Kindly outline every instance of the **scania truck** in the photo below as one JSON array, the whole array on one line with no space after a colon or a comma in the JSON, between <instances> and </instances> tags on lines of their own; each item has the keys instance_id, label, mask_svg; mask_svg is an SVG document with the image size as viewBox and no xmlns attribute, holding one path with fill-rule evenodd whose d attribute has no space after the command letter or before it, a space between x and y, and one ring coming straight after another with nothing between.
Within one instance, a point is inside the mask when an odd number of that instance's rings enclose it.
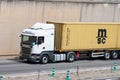
<instances>
[{"instance_id":1,"label":"scania truck","mask_svg":"<svg viewBox=\"0 0 120 80\"><path fill-rule=\"evenodd\" d=\"M85 54L85 55L90 57L91 58L103 57L103 58L107 60L112 59L116 59L120 58L120 24L118 23L95 23L75 22L49 22L45 23L37 23L35 24L31 27L23 30L23 31L21 34L21 41L20 46L21 44L20 55L20 59L25 60L31 62L40 62L44 64L50 62L65 61L72 62L76 60L80 59L81 55Z\"/></svg>"}]
</instances>

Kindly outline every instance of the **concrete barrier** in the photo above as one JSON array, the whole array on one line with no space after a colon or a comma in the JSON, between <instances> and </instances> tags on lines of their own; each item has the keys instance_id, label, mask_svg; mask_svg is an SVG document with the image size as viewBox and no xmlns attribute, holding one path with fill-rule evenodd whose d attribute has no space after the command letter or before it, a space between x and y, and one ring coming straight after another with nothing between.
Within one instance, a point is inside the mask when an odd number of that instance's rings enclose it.
<instances>
[{"instance_id":1,"label":"concrete barrier","mask_svg":"<svg viewBox=\"0 0 120 80\"><path fill-rule=\"evenodd\" d=\"M35 23L37 22L56 21L75 22L120 22L120 1L118 0L31 0L33 1L29 0L1 0L0 3L0 35L1 33L0 40L0 55L10 55L19 54L20 50L20 40L21 40L19 36L20 36L21 32L23 29L31 26Z\"/></svg>"}]
</instances>

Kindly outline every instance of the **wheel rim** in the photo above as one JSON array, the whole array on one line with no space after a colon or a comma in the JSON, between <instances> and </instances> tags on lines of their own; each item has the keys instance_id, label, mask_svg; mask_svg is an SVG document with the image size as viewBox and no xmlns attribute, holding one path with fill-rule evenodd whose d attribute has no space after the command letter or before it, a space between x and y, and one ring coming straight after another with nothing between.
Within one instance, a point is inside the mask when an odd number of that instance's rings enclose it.
<instances>
[{"instance_id":1,"label":"wheel rim","mask_svg":"<svg viewBox=\"0 0 120 80\"><path fill-rule=\"evenodd\" d=\"M47 63L48 62L48 58L44 56L42 59L43 64L44 63Z\"/></svg>"},{"instance_id":2,"label":"wheel rim","mask_svg":"<svg viewBox=\"0 0 120 80\"><path fill-rule=\"evenodd\" d=\"M119 55L115 52L114 51L112 56L115 60L118 56Z\"/></svg>"},{"instance_id":3,"label":"wheel rim","mask_svg":"<svg viewBox=\"0 0 120 80\"><path fill-rule=\"evenodd\" d=\"M108 59L110 58L110 53L105 53L105 58Z\"/></svg>"},{"instance_id":4,"label":"wheel rim","mask_svg":"<svg viewBox=\"0 0 120 80\"><path fill-rule=\"evenodd\" d=\"M70 62L71 61L74 61L74 55L71 54L69 57Z\"/></svg>"}]
</instances>

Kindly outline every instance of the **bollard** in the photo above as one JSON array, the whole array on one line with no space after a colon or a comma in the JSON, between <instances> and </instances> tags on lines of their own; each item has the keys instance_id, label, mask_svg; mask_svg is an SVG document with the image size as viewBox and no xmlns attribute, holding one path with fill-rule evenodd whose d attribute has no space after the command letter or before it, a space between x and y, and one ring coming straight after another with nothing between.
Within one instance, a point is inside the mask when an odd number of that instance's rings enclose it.
<instances>
[{"instance_id":1,"label":"bollard","mask_svg":"<svg viewBox=\"0 0 120 80\"><path fill-rule=\"evenodd\" d=\"M40 70L38 70L38 80L40 80Z\"/></svg>"},{"instance_id":2,"label":"bollard","mask_svg":"<svg viewBox=\"0 0 120 80\"><path fill-rule=\"evenodd\" d=\"M52 69L51 77L55 77L55 70L57 69L53 68Z\"/></svg>"},{"instance_id":3,"label":"bollard","mask_svg":"<svg viewBox=\"0 0 120 80\"><path fill-rule=\"evenodd\" d=\"M3 76L1 74L0 76L0 80L3 80Z\"/></svg>"},{"instance_id":4,"label":"bollard","mask_svg":"<svg viewBox=\"0 0 120 80\"><path fill-rule=\"evenodd\" d=\"M118 63L114 62L113 67L113 71L116 72L117 70L117 64Z\"/></svg>"},{"instance_id":5,"label":"bollard","mask_svg":"<svg viewBox=\"0 0 120 80\"><path fill-rule=\"evenodd\" d=\"M77 66L77 72L76 72L78 76L79 74L79 66Z\"/></svg>"},{"instance_id":6,"label":"bollard","mask_svg":"<svg viewBox=\"0 0 120 80\"><path fill-rule=\"evenodd\" d=\"M70 77L70 70L67 70L66 80L71 80Z\"/></svg>"}]
</instances>

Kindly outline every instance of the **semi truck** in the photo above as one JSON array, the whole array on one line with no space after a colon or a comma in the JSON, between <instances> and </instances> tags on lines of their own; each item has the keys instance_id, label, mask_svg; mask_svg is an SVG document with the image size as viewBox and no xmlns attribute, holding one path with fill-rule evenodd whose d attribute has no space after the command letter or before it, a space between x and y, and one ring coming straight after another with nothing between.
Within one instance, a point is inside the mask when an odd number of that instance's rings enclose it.
<instances>
[{"instance_id":1,"label":"semi truck","mask_svg":"<svg viewBox=\"0 0 120 80\"><path fill-rule=\"evenodd\" d=\"M118 23L99 23L91 22L93 23L87 22L50 22L50 21L46 23L37 23L35 24L31 27L23 30L21 34L21 41L20 46L21 44L20 55L20 59L25 60L31 62L39 62L45 64L49 62L65 61L72 62L76 60L80 59L81 55L85 55L89 57L89 58L93 58L102 57L106 60L113 59L119 59L120 57L120 24Z\"/></svg>"}]
</instances>

